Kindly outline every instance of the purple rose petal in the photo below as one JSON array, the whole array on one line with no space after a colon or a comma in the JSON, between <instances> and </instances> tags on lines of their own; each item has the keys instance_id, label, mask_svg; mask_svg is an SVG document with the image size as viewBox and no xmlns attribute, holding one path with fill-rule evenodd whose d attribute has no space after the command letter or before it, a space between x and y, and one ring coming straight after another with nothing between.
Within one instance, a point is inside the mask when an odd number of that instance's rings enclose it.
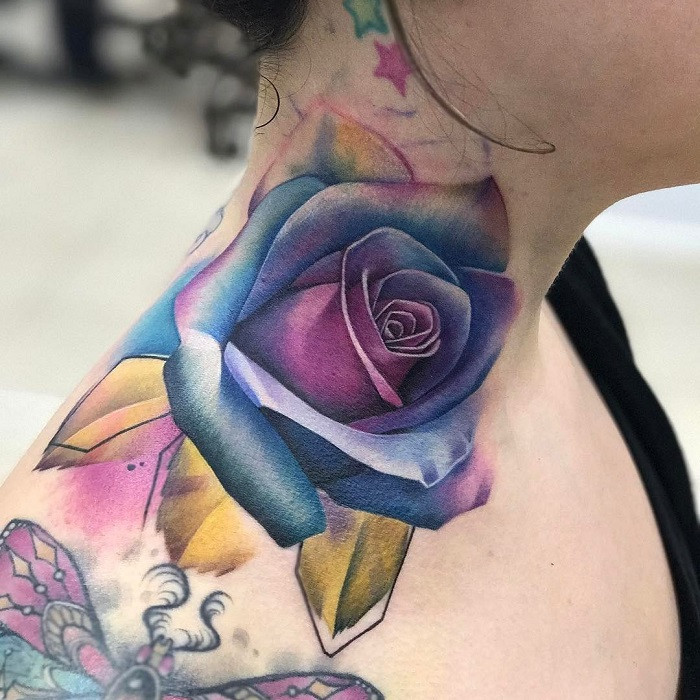
<instances>
[{"instance_id":1,"label":"purple rose petal","mask_svg":"<svg viewBox=\"0 0 700 700\"><path fill-rule=\"evenodd\" d=\"M422 425L448 410L478 389L500 351L517 305L516 291L513 281L501 274L469 268L456 268L461 287L469 298L472 317L468 341L455 367L429 390L401 408L383 415L365 418L351 424L357 429L378 433L409 429ZM441 314L443 347L454 345L445 338L446 332L459 330L458 318L447 316L448 306L438 310ZM414 370L418 391L423 390L430 376L424 377ZM404 395L408 396L413 388L409 383L414 380L411 375L403 386ZM393 290L392 294L410 295L410 282L401 291ZM426 365L437 358L438 354L433 358L426 360ZM425 372L421 363L420 372Z\"/></svg>"},{"instance_id":2,"label":"purple rose petal","mask_svg":"<svg viewBox=\"0 0 700 700\"><path fill-rule=\"evenodd\" d=\"M414 402L444 379L454 368L462 355L467 344L471 325L471 303L469 297L460 287L417 270L400 270L386 277L377 286L377 296L376 307L399 298L404 303L428 304L434 308L440 325L439 344L432 352L425 352L424 357L429 358L413 371L402 387L401 393L405 404Z\"/></svg>"},{"instance_id":3,"label":"purple rose petal","mask_svg":"<svg viewBox=\"0 0 700 700\"><path fill-rule=\"evenodd\" d=\"M408 399L413 400L430 389L450 372L461 355L468 337L470 314L469 299L457 285L458 278L434 253L402 231L381 227L349 246L343 254L334 253L318 261L291 285L291 292L280 294L237 325L233 338L239 348L315 408L338 420L348 422L386 413L404 405L404 382L411 374ZM415 378L412 373L417 364L434 357L434 361ZM450 326L443 336L444 318Z\"/></svg>"},{"instance_id":4,"label":"purple rose petal","mask_svg":"<svg viewBox=\"0 0 700 700\"><path fill-rule=\"evenodd\" d=\"M384 413L390 408L381 398L363 365L347 329L340 298L340 284L321 284L310 289L302 289L272 301L247 320L237 326L232 340L240 350L258 363L311 406L335 420L346 422L369 415Z\"/></svg>"},{"instance_id":5,"label":"purple rose petal","mask_svg":"<svg viewBox=\"0 0 700 700\"><path fill-rule=\"evenodd\" d=\"M507 223L495 215L483 216L482 201L490 202L494 197L484 198L484 182L451 187L410 183L397 184L377 183L348 183L331 186L311 198L290 216L270 247L238 319L244 319L280 292L288 288L302 275L321 259L343 250L367 234L388 226L403 233L404 238L426 247L449 270L453 266L471 265L501 272L505 268ZM401 245L396 247L397 254L403 254ZM414 267L408 263L404 268Z\"/></svg>"},{"instance_id":6,"label":"purple rose petal","mask_svg":"<svg viewBox=\"0 0 700 700\"><path fill-rule=\"evenodd\" d=\"M399 299L390 301L377 312L377 304L373 307L372 312L380 334L386 346L395 352L418 354L423 352L438 340L440 333L440 318L438 312L432 304Z\"/></svg>"},{"instance_id":7,"label":"purple rose petal","mask_svg":"<svg viewBox=\"0 0 700 700\"><path fill-rule=\"evenodd\" d=\"M382 435L374 434L354 429L316 410L229 342L224 353L225 364L234 379L255 405L276 411L323 438L359 463L382 473L418 482L430 487L467 460L473 446L474 414L474 402L468 399L448 413L410 432Z\"/></svg>"}]
</instances>

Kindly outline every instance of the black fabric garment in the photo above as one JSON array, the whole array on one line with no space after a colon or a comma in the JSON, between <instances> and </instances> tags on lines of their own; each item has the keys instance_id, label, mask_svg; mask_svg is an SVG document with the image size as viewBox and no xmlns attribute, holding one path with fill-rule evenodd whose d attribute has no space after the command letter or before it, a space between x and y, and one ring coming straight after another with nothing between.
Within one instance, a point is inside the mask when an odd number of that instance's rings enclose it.
<instances>
[{"instance_id":1,"label":"black fabric garment","mask_svg":"<svg viewBox=\"0 0 700 700\"><path fill-rule=\"evenodd\" d=\"M651 503L664 544L676 592L681 630L681 669L679 695L683 700L700 700L700 532L687 471L679 445L665 413L636 367L624 325L606 284L599 265L588 243L583 239L577 246L548 294L548 299L607 405L632 455Z\"/></svg>"}]
</instances>

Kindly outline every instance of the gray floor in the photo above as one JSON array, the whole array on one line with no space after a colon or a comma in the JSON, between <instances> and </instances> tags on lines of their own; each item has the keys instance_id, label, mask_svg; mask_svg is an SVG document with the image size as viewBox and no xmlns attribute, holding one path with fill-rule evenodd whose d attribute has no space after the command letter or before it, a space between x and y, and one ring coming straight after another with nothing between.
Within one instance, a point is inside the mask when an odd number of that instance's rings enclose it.
<instances>
[{"instance_id":1,"label":"gray floor","mask_svg":"<svg viewBox=\"0 0 700 700\"><path fill-rule=\"evenodd\" d=\"M64 397L106 348L118 337L161 288L183 253L213 212L228 196L241 166L240 162L215 160L206 154L199 108L212 77L204 72L183 83L162 75L156 83L130 87L106 99L95 99L78 92L33 87L7 80L0 82L0 237L0 390L23 390ZM698 484L700 475L700 187L630 199L596 221L590 232L627 322L638 361L666 407L679 434ZM11 425L12 395L0 402L0 433Z\"/></svg>"}]
</instances>

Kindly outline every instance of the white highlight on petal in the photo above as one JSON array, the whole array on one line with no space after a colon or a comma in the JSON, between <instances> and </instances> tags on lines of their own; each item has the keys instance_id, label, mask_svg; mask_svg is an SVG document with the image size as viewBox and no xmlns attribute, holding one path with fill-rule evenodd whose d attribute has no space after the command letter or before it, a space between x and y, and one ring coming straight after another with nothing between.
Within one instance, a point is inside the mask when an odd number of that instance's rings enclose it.
<instances>
[{"instance_id":1,"label":"white highlight on petal","mask_svg":"<svg viewBox=\"0 0 700 700\"><path fill-rule=\"evenodd\" d=\"M473 446L472 410L467 400L440 418L406 433L379 435L358 430L328 418L314 409L284 386L270 374L229 343L224 350L225 364L238 384L255 405L276 411L323 438L357 461L379 472L420 482L427 487L435 485L470 456Z\"/></svg>"}]
</instances>

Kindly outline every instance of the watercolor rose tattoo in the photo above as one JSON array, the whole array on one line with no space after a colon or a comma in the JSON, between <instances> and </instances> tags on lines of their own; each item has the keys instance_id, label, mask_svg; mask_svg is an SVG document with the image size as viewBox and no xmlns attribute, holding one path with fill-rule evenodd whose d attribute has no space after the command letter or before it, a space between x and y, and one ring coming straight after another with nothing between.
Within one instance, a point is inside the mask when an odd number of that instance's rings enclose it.
<instances>
[{"instance_id":1,"label":"watercolor rose tattoo","mask_svg":"<svg viewBox=\"0 0 700 700\"><path fill-rule=\"evenodd\" d=\"M411 183L328 183L305 175L272 188L252 213L250 221L230 248L179 295L175 310L183 343L166 365L166 383L176 422L190 436L229 491L282 544L294 543L326 529L317 487L341 505L389 516L422 527L438 527L454 515L485 502L490 484L488 474L481 473L478 486L460 493L460 479L468 478L477 410L471 399L497 355L513 309L513 283L497 271L490 247L477 248L480 233L471 217L461 218L466 191ZM253 454L240 452L240 425L255 429ZM217 392L208 390L209 378L221 377Z\"/></svg>"},{"instance_id":2,"label":"watercolor rose tattoo","mask_svg":"<svg viewBox=\"0 0 700 700\"><path fill-rule=\"evenodd\" d=\"M111 372L87 394L60 428L38 468L83 467L72 482L76 499L110 502L108 523L131 511L125 501L142 508L144 524L154 513L171 557L181 566L221 572L235 570L255 554L246 518L252 516L280 546L302 543L297 573L316 623L330 632L331 639L321 639L325 650L337 650L345 633L350 640L381 619L415 527L434 529L489 499L492 471L473 443L480 413L480 387L498 355L516 309L516 290L504 273L508 256L508 224L503 203L493 179L465 185L443 186L421 183L401 153L376 133L321 104L306 115L252 197L247 223L226 250L182 276L128 336Z\"/></svg>"}]
</instances>

